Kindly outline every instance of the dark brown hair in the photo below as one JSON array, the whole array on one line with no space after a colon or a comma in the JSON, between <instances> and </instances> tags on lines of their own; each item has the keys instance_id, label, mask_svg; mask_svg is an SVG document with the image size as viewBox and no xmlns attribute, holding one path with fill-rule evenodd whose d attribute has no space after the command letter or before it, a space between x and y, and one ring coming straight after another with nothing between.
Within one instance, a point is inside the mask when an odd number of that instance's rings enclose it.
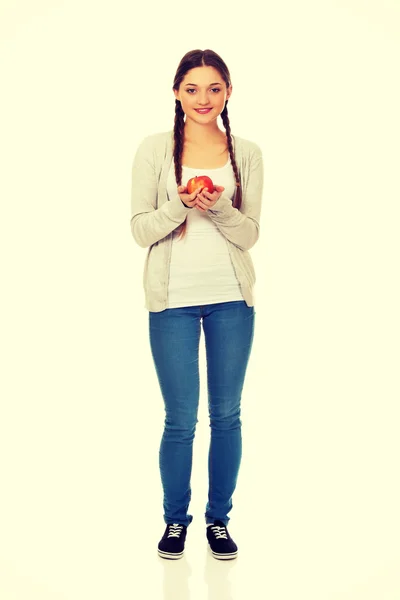
<instances>
[{"instance_id":1,"label":"dark brown hair","mask_svg":"<svg viewBox=\"0 0 400 600\"><path fill-rule=\"evenodd\" d=\"M184 77L188 71L196 67L209 66L214 67L220 74L227 87L231 84L229 71L226 65L219 55L209 49L204 50L193 50L186 53L181 60L178 66L175 76L172 89L178 91L181 83ZM174 148L173 152L176 182L178 186L182 185L182 159L184 140L184 118L185 114L182 108L180 101L176 98L175 104L174 139ZM233 206L239 209L242 201L242 194L238 169L235 158L233 147L227 105L229 100L226 100L224 108L220 115L226 131L228 148L236 183L236 190L233 202ZM187 226L186 219L176 230L179 234L180 239L184 237Z\"/></svg>"}]
</instances>

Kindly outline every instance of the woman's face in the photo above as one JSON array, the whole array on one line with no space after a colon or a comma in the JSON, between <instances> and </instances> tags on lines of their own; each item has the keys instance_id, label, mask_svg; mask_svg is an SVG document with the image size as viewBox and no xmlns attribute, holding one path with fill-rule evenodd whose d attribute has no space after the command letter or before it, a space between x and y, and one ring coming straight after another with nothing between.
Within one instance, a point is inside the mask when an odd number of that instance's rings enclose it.
<instances>
[{"instance_id":1,"label":"woman's face","mask_svg":"<svg viewBox=\"0 0 400 600\"><path fill-rule=\"evenodd\" d=\"M208 66L203 66L194 68L187 72L178 90L174 90L175 97L180 100L182 108L187 118L191 119L199 123L208 124L216 119L224 109L225 103L232 93L232 85L228 89L219 72L214 67ZM195 110L203 108L212 108L209 112L202 114Z\"/></svg>"}]
</instances>

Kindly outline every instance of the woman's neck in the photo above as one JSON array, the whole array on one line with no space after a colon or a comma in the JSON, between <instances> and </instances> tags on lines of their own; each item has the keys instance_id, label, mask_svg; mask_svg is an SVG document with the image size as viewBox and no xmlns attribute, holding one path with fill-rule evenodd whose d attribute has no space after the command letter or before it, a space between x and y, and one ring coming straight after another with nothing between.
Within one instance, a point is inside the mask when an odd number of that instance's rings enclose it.
<instances>
[{"instance_id":1,"label":"woman's neck","mask_svg":"<svg viewBox=\"0 0 400 600\"><path fill-rule=\"evenodd\" d=\"M200 146L205 146L210 144L219 143L225 139L226 135L220 128L219 130L217 123L211 124L208 126L199 124L186 119L184 127L184 139L186 143L188 143Z\"/></svg>"}]
</instances>

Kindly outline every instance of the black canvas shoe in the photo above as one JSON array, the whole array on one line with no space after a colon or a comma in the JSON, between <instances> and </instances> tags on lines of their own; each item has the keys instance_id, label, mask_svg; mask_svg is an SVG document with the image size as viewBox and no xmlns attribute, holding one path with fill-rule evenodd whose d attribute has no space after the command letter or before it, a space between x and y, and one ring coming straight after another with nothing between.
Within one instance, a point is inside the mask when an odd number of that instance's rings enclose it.
<instances>
[{"instance_id":1,"label":"black canvas shoe","mask_svg":"<svg viewBox=\"0 0 400 600\"><path fill-rule=\"evenodd\" d=\"M232 539L223 522L215 519L214 524L207 526L206 531L207 538L213 555L216 559L228 560L236 558L238 549L236 544Z\"/></svg>"},{"instance_id":2,"label":"black canvas shoe","mask_svg":"<svg viewBox=\"0 0 400 600\"><path fill-rule=\"evenodd\" d=\"M187 526L176 523L174 524L168 524L163 536L158 545L158 553L160 557L167 559L179 559L183 557L184 548L187 531Z\"/></svg>"}]
</instances>

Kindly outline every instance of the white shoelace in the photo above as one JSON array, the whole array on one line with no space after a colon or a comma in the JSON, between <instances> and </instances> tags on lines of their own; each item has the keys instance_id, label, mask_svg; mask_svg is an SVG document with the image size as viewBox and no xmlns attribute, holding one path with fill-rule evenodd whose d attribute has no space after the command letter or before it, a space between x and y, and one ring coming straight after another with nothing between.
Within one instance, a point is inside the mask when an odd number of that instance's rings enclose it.
<instances>
[{"instance_id":1,"label":"white shoelace","mask_svg":"<svg viewBox=\"0 0 400 600\"><path fill-rule=\"evenodd\" d=\"M169 526L169 529L168 538L171 537L175 537L179 538L180 535L183 528L183 526L178 524L173 524Z\"/></svg>"},{"instance_id":2,"label":"white shoelace","mask_svg":"<svg viewBox=\"0 0 400 600\"><path fill-rule=\"evenodd\" d=\"M222 539L220 538L228 539L227 537L226 528L221 526L212 526L211 528L213 531L217 539Z\"/></svg>"}]
</instances>

